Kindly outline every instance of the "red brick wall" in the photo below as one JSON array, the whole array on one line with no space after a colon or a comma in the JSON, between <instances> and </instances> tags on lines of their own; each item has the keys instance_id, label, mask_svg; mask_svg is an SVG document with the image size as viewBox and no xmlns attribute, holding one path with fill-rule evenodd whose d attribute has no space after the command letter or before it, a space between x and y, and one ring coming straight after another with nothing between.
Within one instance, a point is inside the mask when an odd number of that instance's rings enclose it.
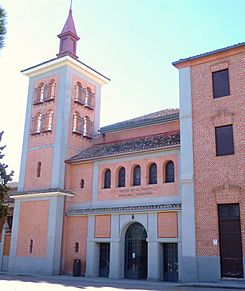
<instances>
[{"instance_id":1,"label":"red brick wall","mask_svg":"<svg viewBox=\"0 0 245 291\"><path fill-rule=\"evenodd\" d=\"M175 210L175 212L160 212L157 214L158 224L158 237L161 238L177 238L178 236L178 214Z\"/></svg>"},{"instance_id":2,"label":"red brick wall","mask_svg":"<svg viewBox=\"0 0 245 291\"><path fill-rule=\"evenodd\" d=\"M26 256L45 257L46 255L47 234L48 230L49 205L49 200L42 200L40 201L29 201L21 202L19 227L18 236L17 248L16 255L19 256ZM33 241L33 249L32 253L29 252L30 248L30 242L31 238Z\"/></svg>"},{"instance_id":3,"label":"red brick wall","mask_svg":"<svg viewBox=\"0 0 245 291\"><path fill-rule=\"evenodd\" d=\"M99 238L110 238L111 234L111 215L96 215L95 218L95 230L94 237Z\"/></svg>"},{"instance_id":4,"label":"red brick wall","mask_svg":"<svg viewBox=\"0 0 245 291\"><path fill-rule=\"evenodd\" d=\"M212 244L212 239L219 239L218 228L217 203L240 203L241 219L241 224L243 235L245 234L245 203L244 180L244 169L245 153L244 149L245 133L245 105L244 101L245 91L245 75L244 71L245 63L245 50L243 54L231 55L224 58L215 60L213 55L210 61L206 58L206 62L197 64L191 67L193 105L193 123L194 169L196 229L197 249L197 255L202 256L219 256L219 247ZM215 134L215 126L229 124L233 121L233 128L235 151L235 155L220 156L216 157ZM217 71L225 68L229 68L230 86L230 96L223 97L214 99L212 88L212 71ZM227 191L218 186L223 186L227 181L226 187L230 188ZM243 251L245 254L245 243L243 239Z\"/></svg>"},{"instance_id":5,"label":"red brick wall","mask_svg":"<svg viewBox=\"0 0 245 291\"><path fill-rule=\"evenodd\" d=\"M72 273L73 263L74 259L80 259L82 264L82 272L85 272L86 253L87 245L87 232L88 234L87 216L73 217L67 217L66 215L65 219L63 239L63 247L64 267L65 273ZM75 252L75 243L77 242L79 243L79 247L78 252Z\"/></svg>"},{"instance_id":6,"label":"red brick wall","mask_svg":"<svg viewBox=\"0 0 245 291\"><path fill-rule=\"evenodd\" d=\"M93 173L93 164L92 162L88 163L74 164L67 164L66 167L66 189L72 190L75 194L74 198L66 199L72 203L79 202L87 202L91 201L92 197L92 193ZM85 180L84 181L84 188L81 188L81 179Z\"/></svg>"},{"instance_id":7,"label":"red brick wall","mask_svg":"<svg viewBox=\"0 0 245 291\"><path fill-rule=\"evenodd\" d=\"M53 148L49 147L51 148L46 148L29 151L27 154L26 169L25 181L25 185L24 190L29 191L27 190L46 189L51 187L52 173L53 150ZM37 172L38 162L41 162L41 173L40 177L37 177Z\"/></svg>"}]
</instances>

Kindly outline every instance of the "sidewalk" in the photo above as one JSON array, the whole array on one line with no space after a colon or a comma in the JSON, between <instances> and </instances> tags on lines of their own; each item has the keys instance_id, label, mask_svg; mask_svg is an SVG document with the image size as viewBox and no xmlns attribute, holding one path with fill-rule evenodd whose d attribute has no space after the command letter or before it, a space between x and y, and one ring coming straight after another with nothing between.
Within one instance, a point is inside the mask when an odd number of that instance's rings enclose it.
<instances>
[{"instance_id":1,"label":"sidewalk","mask_svg":"<svg viewBox=\"0 0 245 291\"><path fill-rule=\"evenodd\" d=\"M185 283L179 284L182 286L198 287L217 288L236 289L238 289L245 290L245 280L243 279L224 279L217 282L203 282Z\"/></svg>"},{"instance_id":2,"label":"sidewalk","mask_svg":"<svg viewBox=\"0 0 245 291\"><path fill-rule=\"evenodd\" d=\"M122 279L114 279L98 277L74 277L65 275L61 275L59 276L53 276L58 280L65 280L78 281L82 280L90 282L92 281L100 283L104 282L108 284L114 285L115 283L122 286L125 285L133 285L138 287L142 287L142 285L143 285L148 288L152 286L154 288L169 287L196 287L219 288L234 289L238 289L245 290L245 280L236 280L232 279L228 280L225 279L218 282L196 282L190 283L168 282L158 282L142 280Z\"/></svg>"},{"instance_id":3,"label":"sidewalk","mask_svg":"<svg viewBox=\"0 0 245 291\"><path fill-rule=\"evenodd\" d=\"M245 279L237 280L231 279L229 280L225 279L218 282L197 282L189 283L167 282L158 282L142 280L120 279L114 279L98 277L74 277L66 275L58 275L52 276L38 275L16 274L12 274L5 272L0 272L0 281L2 275L6 279L14 279L12 278L21 279L26 282L31 281L44 281L52 283L57 283L62 285L66 285L70 284L74 286L81 284L87 284L92 283L96 285L106 286L110 286L114 287L119 286L124 287L128 289L131 285L135 288L139 289L143 287L147 290L161 290L166 288L181 287L191 287L214 288L221 288L230 289L237 290L235 289L245 290Z\"/></svg>"}]
</instances>

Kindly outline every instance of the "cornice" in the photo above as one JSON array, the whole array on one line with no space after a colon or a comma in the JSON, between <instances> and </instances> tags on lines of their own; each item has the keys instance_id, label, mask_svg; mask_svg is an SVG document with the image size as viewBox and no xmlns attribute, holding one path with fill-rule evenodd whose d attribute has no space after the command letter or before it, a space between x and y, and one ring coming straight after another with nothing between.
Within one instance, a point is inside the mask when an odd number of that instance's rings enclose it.
<instances>
[{"instance_id":1,"label":"cornice","mask_svg":"<svg viewBox=\"0 0 245 291\"><path fill-rule=\"evenodd\" d=\"M181 208L181 203L169 203L167 204L163 204L145 205L125 206L110 207L84 208L75 209L71 209L65 214L68 216L90 215L94 214L117 213L124 213L147 212L159 210L180 210Z\"/></svg>"}]
</instances>

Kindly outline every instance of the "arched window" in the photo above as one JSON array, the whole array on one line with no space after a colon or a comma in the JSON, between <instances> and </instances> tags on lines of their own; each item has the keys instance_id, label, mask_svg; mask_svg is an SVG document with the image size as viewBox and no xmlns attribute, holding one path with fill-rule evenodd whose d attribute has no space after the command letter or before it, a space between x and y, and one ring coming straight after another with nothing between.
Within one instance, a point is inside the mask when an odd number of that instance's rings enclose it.
<instances>
[{"instance_id":1,"label":"arched window","mask_svg":"<svg viewBox=\"0 0 245 291\"><path fill-rule=\"evenodd\" d=\"M149 168L149 184L157 184L157 167L156 163L152 163Z\"/></svg>"},{"instance_id":2,"label":"arched window","mask_svg":"<svg viewBox=\"0 0 245 291\"><path fill-rule=\"evenodd\" d=\"M139 165L138 165L134 167L133 174L133 186L137 186L141 185L141 169Z\"/></svg>"},{"instance_id":3,"label":"arched window","mask_svg":"<svg viewBox=\"0 0 245 291\"><path fill-rule=\"evenodd\" d=\"M49 100L51 100L55 98L55 92L56 84L54 79L52 79L46 87L45 99L48 101Z\"/></svg>"},{"instance_id":4,"label":"arched window","mask_svg":"<svg viewBox=\"0 0 245 291\"><path fill-rule=\"evenodd\" d=\"M33 118L32 116L31 125L31 134L33 134L33 135L41 133L43 124L42 125L43 121L43 117L41 113L39 111Z\"/></svg>"},{"instance_id":5,"label":"arched window","mask_svg":"<svg viewBox=\"0 0 245 291\"><path fill-rule=\"evenodd\" d=\"M90 119L89 116L85 116L84 119L84 133L83 131L84 136L92 138L93 134L93 124Z\"/></svg>"},{"instance_id":6,"label":"arched window","mask_svg":"<svg viewBox=\"0 0 245 291\"><path fill-rule=\"evenodd\" d=\"M87 87L86 89L86 93L85 104L88 105L89 105L89 101L91 93L91 91L90 87Z\"/></svg>"},{"instance_id":7,"label":"arched window","mask_svg":"<svg viewBox=\"0 0 245 291\"><path fill-rule=\"evenodd\" d=\"M79 111L78 113L77 111L73 113L72 131L72 132L77 134L79 135L82 135L84 132L84 119L80 117Z\"/></svg>"},{"instance_id":8,"label":"arched window","mask_svg":"<svg viewBox=\"0 0 245 291\"><path fill-rule=\"evenodd\" d=\"M42 122L42 115L41 113L37 113L35 119L35 131L36 133L40 133L41 132Z\"/></svg>"},{"instance_id":9,"label":"arched window","mask_svg":"<svg viewBox=\"0 0 245 291\"><path fill-rule=\"evenodd\" d=\"M93 109L95 104L95 100L93 99L95 99L94 94L91 89L90 87L87 87L85 92L86 92L85 102L85 106L89 107L89 108Z\"/></svg>"},{"instance_id":10,"label":"arched window","mask_svg":"<svg viewBox=\"0 0 245 291\"><path fill-rule=\"evenodd\" d=\"M88 116L85 116L84 119L84 135L87 135L89 133L89 129L90 119Z\"/></svg>"},{"instance_id":11,"label":"arched window","mask_svg":"<svg viewBox=\"0 0 245 291\"><path fill-rule=\"evenodd\" d=\"M110 188L111 186L111 171L112 170L108 169L105 171L104 178L104 186L105 190L106 188Z\"/></svg>"},{"instance_id":12,"label":"arched window","mask_svg":"<svg viewBox=\"0 0 245 291\"><path fill-rule=\"evenodd\" d=\"M34 89L33 104L38 104L43 102L44 96L44 83L42 82Z\"/></svg>"},{"instance_id":13,"label":"arched window","mask_svg":"<svg viewBox=\"0 0 245 291\"><path fill-rule=\"evenodd\" d=\"M45 88L44 83L40 83L37 89L37 90L39 97L39 101L42 102L43 102L44 98L44 86Z\"/></svg>"},{"instance_id":14,"label":"arched window","mask_svg":"<svg viewBox=\"0 0 245 291\"><path fill-rule=\"evenodd\" d=\"M165 169L165 182L167 183L174 182L174 163L171 161L170 161L166 164Z\"/></svg>"},{"instance_id":15,"label":"arched window","mask_svg":"<svg viewBox=\"0 0 245 291\"><path fill-rule=\"evenodd\" d=\"M74 99L75 101L80 103L83 104L85 103L85 90L80 82L77 82L75 86L75 97Z\"/></svg>"},{"instance_id":16,"label":"arched window","mask_svg":"<svg viewBox=\"0 0 245 291\"><path fill-rule=\"evenodd\" d=\"M125 168L124 167L120 168L120 169L118 173L118 187L125 187Z\"/></svg>"},{"instance_id":17,"label":"arched window","mask_svg":"<svg viewBox=\"0 0 245 291\"><path fill-rule=\"evenodd\" d=\"M53 110L49 110L47 113L45 123L45 130L50 131L52 131L53 125L53 114L54 116Z\"/></svg>"},{"instance_id":18,"label":"arched window","mask_svg":"<svg viewBox=\"0 0 245 291\"><path fill-rule=\"evenodd\" d=\"M74 112L73 115L73 122L72 131L75 132L79 132L78 128L78 124L79 118L80 116L78 112Z\"/></svg>"}]
</instances>

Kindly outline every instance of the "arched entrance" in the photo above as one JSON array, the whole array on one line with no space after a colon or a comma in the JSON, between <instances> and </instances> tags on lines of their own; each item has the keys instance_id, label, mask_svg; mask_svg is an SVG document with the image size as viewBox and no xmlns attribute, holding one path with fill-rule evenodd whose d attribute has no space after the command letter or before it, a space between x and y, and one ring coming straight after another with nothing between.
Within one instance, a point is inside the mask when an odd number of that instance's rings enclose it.
<instances>
[{"instance_id":1,"label":"arched entrance","mask_svg":"<svg viewBox=\"0 0 245 291\"><path fill-rule=\"evenodd\" d=\"M125 235L125 278L134 279L147 279L147 241L146 243L147 234L144 226L139 223L132 223L128 228Z\"/></svg>"}]
</instances>

